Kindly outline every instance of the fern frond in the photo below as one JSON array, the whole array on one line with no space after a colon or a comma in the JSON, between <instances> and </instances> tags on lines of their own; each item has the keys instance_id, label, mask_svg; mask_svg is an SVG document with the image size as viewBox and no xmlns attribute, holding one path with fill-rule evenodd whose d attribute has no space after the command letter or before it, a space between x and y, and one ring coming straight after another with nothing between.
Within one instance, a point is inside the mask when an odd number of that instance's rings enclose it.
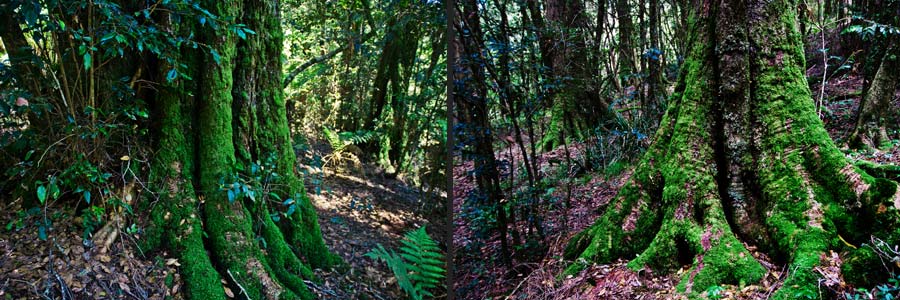
<instances>
[{"instance_id":1,"label":"fern frond","mask_svg":"<svg viewBox=\"0 0 900 300\"><path fill-rule=\"evenodd\" d=\"M368 257L384 261L388 264L398 281L398 285L408 294L411 299L417 300L434 297L430 290L437 288L445 277L444 258L437 243L428 235L424 227L422 227L406 234L402 240L399 254L392 251L388 252L380 245L365 255Z\"/></svg>"},{"instance_id":2,"label":"fern frond","mask_svg":"<svg viewBox=\"0 0 900 300\"><path fill-rule=\"evenodd\" d=\"M340 137L339 134L332 130L327 127L323 127L322 129L325 139L329 143L333 150L333 153L337 153L342 151L346 145Z\"/></svg>"}]
</instances>

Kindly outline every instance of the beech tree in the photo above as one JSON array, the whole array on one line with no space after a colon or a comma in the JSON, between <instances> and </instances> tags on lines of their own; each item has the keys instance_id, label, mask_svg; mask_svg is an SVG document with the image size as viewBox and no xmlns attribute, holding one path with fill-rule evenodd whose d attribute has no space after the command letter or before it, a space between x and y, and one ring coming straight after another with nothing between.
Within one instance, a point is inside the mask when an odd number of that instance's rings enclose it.
<instances>
[{"instance_id":1,"label":"beech tree","mask_svg":"<svg viewBox=\"0 0 900 300\"><path fill-rule=\"evenodd\" d=\"M847 158L835 145L817 116L804 73L804 57L794 0L706 0L694 9L691 26L691 46L669 106L653 141L628 182L596 223L570 240L564 257L577 261L565 271L573 274L590 262L607 262L617 258L634 258L628 265L634 269L648 268L667 270L690 264L678 288L694 295L718 284L757 283L766 271L745 246L751 244L787 266L787 279L774 295L773 299L819 298L815 268L821 264L821 256L831 250L844 252L843 276L851 282L871 280L884 271L869 267L880 263L869 247L853 247L869 240L872 235L894 244L900 240L897 209L900 198L896 182L885 178L884 168L870 164L858 164Z\"/></svg>"}]
</instances>

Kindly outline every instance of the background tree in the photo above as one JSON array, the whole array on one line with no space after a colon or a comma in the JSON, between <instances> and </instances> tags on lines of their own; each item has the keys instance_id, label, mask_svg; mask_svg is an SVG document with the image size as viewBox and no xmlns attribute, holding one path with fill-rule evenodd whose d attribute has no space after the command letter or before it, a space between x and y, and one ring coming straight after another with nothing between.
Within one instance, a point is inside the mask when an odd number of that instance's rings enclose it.
<instances>
[{"instance_id":1,"label":"background tree","mask_svg":"<svg viewBox=\"0 0 900 300\"><path fill-rule=\"evenodd\" d=\"M387 1L349 0L345 1L291 1L291 9L283 10L289 70L285 82L289 110L302 111L304 115L294 116L294 130L316 139L322 138L319 133L323 127L354 140L361 150L360 158L377 162L386 175L411 179L418 186L443 187L442 159L433 160L426 153L439 152L446 137L446 122L442 116L445 111L446 47L446 20L439 2L419 0Z\"/></svg>"}]
</instances>

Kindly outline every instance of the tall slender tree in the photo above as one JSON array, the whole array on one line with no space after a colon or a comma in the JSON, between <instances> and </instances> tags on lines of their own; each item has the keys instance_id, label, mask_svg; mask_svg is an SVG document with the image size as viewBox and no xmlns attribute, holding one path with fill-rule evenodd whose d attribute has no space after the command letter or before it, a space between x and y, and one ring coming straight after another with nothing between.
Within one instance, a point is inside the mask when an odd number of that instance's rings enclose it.
<instances>
[{"instance_id":1,"label":"tall slender tree","mask_svg":"<svg viewBox=\"0 0 900 300\"><path fill-rule=\"evenodd\" d=\"M894 97L894 92L900 85L900 72L896 72L900 67L900 43L895 36L892 41L888 41L889 45L882 58L879 66L858 108L856 123L849 139L850 146L857 148L885 148L890 146L890 140L887 134L886 125L892 111L889 107Z\"/></svg>"},{"instance_id":2,"label":"tall slender tree","mask_svg":"<svg viewBox=\"0 0 900 300\"><path fill-rule=\"evenodd\" d=\"M506 209L503 202L498 161L493 150L494 139L492 134L488 104L484 57L483 36L478 12L479 6L475 0L464 0L457 7L460 17L459 24L450 24L457 27L457 47L462 55L458 59L455 65L457 66L453 97L457 123L455 136L459 137L457 148L461 150L464 159L473 161L477 188L474 199L494 212L497 219L495 225L498 231L501 248L500 261L505 264L511 263L510 248L507 236L508 222Z\"/></svg>"}]
</instances>

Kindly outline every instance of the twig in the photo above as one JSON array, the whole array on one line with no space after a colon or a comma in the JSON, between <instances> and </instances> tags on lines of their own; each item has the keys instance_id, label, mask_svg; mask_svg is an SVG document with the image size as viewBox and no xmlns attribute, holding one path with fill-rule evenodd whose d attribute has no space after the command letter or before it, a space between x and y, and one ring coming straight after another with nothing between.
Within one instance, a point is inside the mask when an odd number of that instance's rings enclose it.
<instances>
[{"instance_id":1,"label":"twig","mask_svg":"<svg viewBox=\"0 0 900 300\"><path fill-rule=\"evenodd\" d=\"M70 134L66 136L55 142L49 146L45 150L42 154L38 161L36 165L37 166L39 167L44 157L48 151L56 145L60 143L66 139L75 135L76 134Z\"/></svg>"},{"instance_id":2,"label":"twig","mask_svg":"<svg viewBox=\"0 0 900 300\"><path fill-rule=\"evenodd\" d=\"M821 113L822 107L824 104L824 98L825 86L827 78L828 62L828 58L827 51L825 47L825 26L823 23L820 29L820 33L821 37L822 45L821 51L823 56L823 61L824 67L822 76L822 80L820 86L820 92L818 104L816 108L817 115L821 118L822 117Z\"/></svg>"},{"instance_id":3,"label":"twig","mask_svg":"<svg viewBox=\"0 0 900 300\"><path fill-rule=\"evenodd\" d=\"M519 282L519 283L507 296L504 300L510 300L511 298L525 282L528 282L529 280L536 272L531 272L528 276Z\"/></svg>"},{"instance_id":4,"label":"twig","mask_svg":"<svg viewBox=\"0 0 900 300\"><path fill-rule=\"evenodd\" d=\"M246 291L243 286L240 285L238 281L237 281L229 269L229 270L227 270L228 275L230 276L232 280L240 289L242 293L246 296L248 300L252 300L249 295Z\"/></svg>"},{"instance_id":5,"label":"twig","mask_svg":"<svg viewBox=\"0 0 900 300\"><path fill-rule=\"evenodd\" d=\"M316 290L329 295L336 297L338 297L338 296L334 291L328 290L323 289L313 282L308 280L303 280L306 285Z\"/></svg>"}]
</instances>

